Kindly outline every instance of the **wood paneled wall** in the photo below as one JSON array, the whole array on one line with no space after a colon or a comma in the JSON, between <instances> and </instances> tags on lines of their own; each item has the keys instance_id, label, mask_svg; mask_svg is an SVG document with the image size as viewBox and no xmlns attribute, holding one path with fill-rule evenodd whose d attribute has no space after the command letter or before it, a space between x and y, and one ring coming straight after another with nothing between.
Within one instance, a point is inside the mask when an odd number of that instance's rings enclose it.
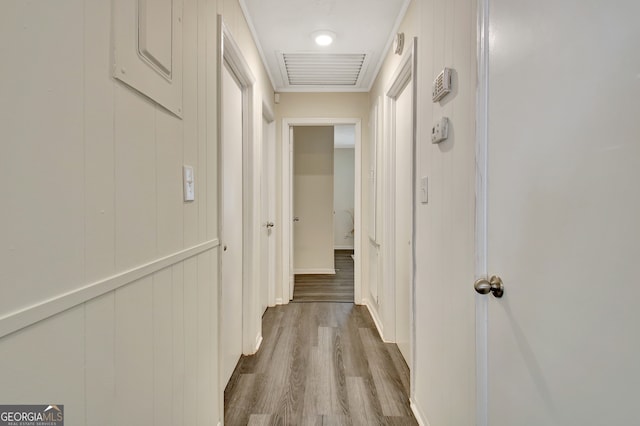
<instances>
[{"instance_id":1,"label":"wood paneled wall","mask_svg":"<svg viewBox=\"0 0 640 426\"><path fill-rule=\"evenodd\" d=\"M407 41L418 36L417 69L417 94L416 189L422 176L428 176L429 203L423 205L417 197L415 246L416 252L415 289L415 344L412 400L418 417L426 424L475 424L475 295L471 288L474 280L475 160L476 42L476 2L472 0L416 0L411 3L400 29ZM378 96L383 96L392 74L402 58L390 52L370 93L371 107ZM431 97L432 81L445 66L454 69L454 90L439 102L433 103ZM450 119L450 134L448 140L437 145L432 145L429 138L433 123L443 115ZM382 281L379 293L379 305L372 304L384 322L390 306L383 298L386 282ZM385 262L376 246L370 245L371 261Z\"/></svg>"},{"instance_id":2,"label":"wood paneled wall","mask_svg":"<svg viewBox=\"0 0 640 426\"><path fill-rule=\"evenodd\" d=\"M64 403L67 425L216 425L221 418L217 357L218 316L217 309L218 270L217 227L216 62L216 15L218 8L216 0L183 0L183 120L112 77L112 1L62 0L54 2L7 1L0 5L1 66L0 191L4 198L0 215L0 289L0 328L5 331L0 339L0 400L4 403ZM195 166L196 201L185 204L182 198L182 164Z\"/></svg>"}]
</instances>

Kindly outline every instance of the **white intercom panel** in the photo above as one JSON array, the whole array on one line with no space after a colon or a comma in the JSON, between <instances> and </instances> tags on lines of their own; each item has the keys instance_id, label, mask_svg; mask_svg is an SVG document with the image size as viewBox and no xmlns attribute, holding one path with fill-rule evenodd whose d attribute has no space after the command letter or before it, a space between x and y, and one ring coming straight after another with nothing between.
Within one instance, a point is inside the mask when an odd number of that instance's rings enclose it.
<instances>
[{"instance_id":1,"label":"white intercom panel","mask_svg":"<svg viewBox=\"0 0 640 426\"><path fill-rule=\"evenodd\" d=\"M452 73L450 68L444 68L441 72L436 78L433 83L432 96L433 102L437 102L451 92L452 88L452 82L451 77Z\"/></svg>"}]
</instances>

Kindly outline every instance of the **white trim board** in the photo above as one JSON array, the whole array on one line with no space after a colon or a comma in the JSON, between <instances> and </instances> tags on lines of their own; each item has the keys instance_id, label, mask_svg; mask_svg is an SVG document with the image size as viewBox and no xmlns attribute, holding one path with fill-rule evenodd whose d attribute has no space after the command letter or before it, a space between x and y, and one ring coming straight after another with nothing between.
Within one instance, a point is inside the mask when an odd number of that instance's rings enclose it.
<instances>
[{"instance_id":1,"label":"white trim board","mask_svg":"<svg viewBox=\"0 0 640 426\"><path fill-rule=\"evenodd\" d=\"M383 327L382 323L380 320L377 310L372 306L371 301L367 298L363 299L363 303L367 308L373 320L379 335L382 341L386 343L394 343L390 342L384 338Z\"/></svg>"},{"instance_id":2,"label":"white trim board","mask_svg":"<svg viewBox=\"0 0 640 426\"><path fill-rule=\"evenodd\" d=\"M298 269L294 270L294 275L307 275L316 274L335 275L336 273L335 269L327 268L321 268L317 269Z\"/></svg>"},{"instance_id":3,"label":"white trim board","mask_svg":"<svg viewBox=\"0 0 640 426\"><path fill-rule=\"evenodd\" d=\"M33 324L107 293L132 283L166 268L170 267L187 259L196 256L219 246L219 239L214 239L171 254L128 270L86 285L82 287L8 314L0 318L0 338Z\"/></svg>"},{"instance_id":4,"label":"white trim board","mask_svg":"<svg viewBox=\"0 0 640 426\"><path fill-rule=\"evenodd\" d=\"M231 73L237 80L242 90L243 103L243 178L243 236L242 321L242 354L249 355L253 353L255 342L252 336L256 336L256 329L260 329L260 321L261 315L257 315L256 282L258 278L257 269L258 259L255 253L259 253L259 237L260 227L259 220L255 220L259 204L259 176L254 172L256 159L254 151L256 144L256 125L258 118L255 99L255 86L256 80L239 46L224 21L222 16L218 14L219 35L219 45L217 69L218 83L218 124L223 123L223 110L221 103L224 88L221 79L223 67L227 66ZM222 195L222 184L223 180L221 162L221 155L222 143L218 143L218 192ZM218 235L224 241L224 231L222 221L219 221ZM222 141L222 126L218 125L218 141ZM219 218L223 217L222 212L222 201L219 205ZM219 271L221 271L222 261L220 257Z\"/></svg>"},{"instance_id":5,"label":"white trim board","mask_svg":"<svg viewBox=\"0 0 640 426\"><path fill-rule=\"evenodd\" d=\"M256 336L255 343L254 353L258 351L263 341L263 337L261 333L260 333Z\"/></svg>"},{"instance_id":6,"label":"white trim board","mask_svg":"<svg viewBox=\"0 0 640 426\"><path fill-rule=\"evenodd\" d=\"M428 421L419 408L413 397L411 398L410 399L410 407L419 426L428 426L430 425Z\"/></svg>"},{"instance_id":7,"label":"white trim board","mask_svg":"<svg viewBox=\"0 0 640 426\"><path fill-rule=\"evenodd\" d=\"M488 207L487 203L488 149L488 100L489 78L489 0L479 0L477 4L477 80L476 103L476 173L475 244L475 278L486 277L488 272L487 253L487 217ZM476 426L488 426L488 298L480 295L476 294Z\"/></svg>"},{"instance_id":8,"label":"white trim board","mask_svg":"<svg viewBox=\"0 0 640 426\"><path fill-rule=\"evenodd\" d=\"M414 37L389 81L385 94L387 133L387 143L386 191L385 196L387 207L383 228L386 243L383 255L385 262L382 269L387 271L383 275L388 284L383 300L385 305L381 308L382 312L388 311L385 318L391 340L397 341L396 334L397 319L396 300L396 267L395 246L396 242L395 223L396 148L395 135L395 101L410 83L411 84L412 104L411 177L412 183L411 194L411 229L411 258L409 300L409 339L411 360L407 360L410 368L410 396L415 395L416 326L415 322L416 254L416 223L417 211L416 194L417 124L417 91L418 85L417 62L417 37Z\"/></svg>"},{"instance_id":9,"label":"white trim board","mask_svg":"<svg viewBox=\"0 0 640 426\"><path fill-rule=\"evenodd\" d=\"M353 250L354 248L354 246L352 245L346 245L344 246L334 246L334 250Z\"/></svg>"}]
</instances>

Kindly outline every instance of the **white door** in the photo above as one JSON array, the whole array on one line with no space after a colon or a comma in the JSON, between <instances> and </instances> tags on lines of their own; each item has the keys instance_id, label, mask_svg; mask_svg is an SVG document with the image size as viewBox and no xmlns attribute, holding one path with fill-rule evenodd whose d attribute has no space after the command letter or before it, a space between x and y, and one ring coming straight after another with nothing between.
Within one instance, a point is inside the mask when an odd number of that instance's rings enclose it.
<instances>
[{"instance_id":1,"label":"white door","mask_svg":"<svg viewBox=\"0 0 640 426\"><path fill-rule=\"evenodd\" d=\"M299 126L294 128L295 138L293 176L294 233L294 249L295 256L294 273L299 274L326 274L335 273L334 257L333 218L333 201L334 133L333 126Z\"/></svg>"},{"instance_id":2,"label":"white door","mask_svg":"<svg viewBox=\"0 0 640 426\"><path fill-rule=\"evenodd\" d=\"M263 117L262 132L262 166L261 189L261 263L260 286L260 295L261 313L264 313L270 303L271 294L275 286L275 234L274 230L275 222L275 150L274 135L272 135L273 123Z\"/></svg>"},{"instance_id":3,"label":"white door","mask_svg":"<svg viewBox=\"0 0 640 426\"><path fill-rule=\"evenodd\" d=\"M640 29L640 4L637 0L598 2L540 0L535 2L492 0L490 10L488 169L488 273L501 276L506 290L501 299L488 295L488 410L490 426L538 426L542 425L625 426L640 424L638 405L640 378L640 285L638 278L640 255Z\"/></svg>"},{"instance_id":4,"label":"white door","mask_svg":"<svg viewBox=\"0 0 640 426\"><path fill-rule=\"evenodd\" d=\"M243 246L243 156L243 97L241 88L225 66L222 70L223 92L223 110L221 162L222 192L222 215L221 238L223 247L221 269L221 323L222 383L227 383L242 353L242 322Z\"/></svg>"},{"instance_id":5,"label":"white door","mask_svg":"<svg viewBox=\"0 0 640 426\"><path fill-rule=\"evenodd\" d=\"M413 151L412 94L412 83L409 83L395 100L395 122L393 127L395 131L395 229L395 292L396 314L396 342L408 365L411 366L410 349L410 294L412 255L411 245L413 220L412 213L412 173Z\"/></svg>"}]
</instances>

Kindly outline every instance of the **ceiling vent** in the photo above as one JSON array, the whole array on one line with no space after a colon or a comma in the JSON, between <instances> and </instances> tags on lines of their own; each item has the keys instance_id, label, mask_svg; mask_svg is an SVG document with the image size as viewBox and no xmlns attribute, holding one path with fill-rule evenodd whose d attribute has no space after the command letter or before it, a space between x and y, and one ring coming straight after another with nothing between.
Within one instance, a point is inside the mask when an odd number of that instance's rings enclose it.
<instances>
[{"instance_id":1,"label":"ceiling vent","mask_svg":"<svg viewBox=\"0 0 640 426\"><path fill-rule=\"evenodd\" d=\"M280 64L284 79L290 86L326 86L357 87L366 68L367 54L337 54L315 53L279 53Z\"/></svg>"}]
</instances>

